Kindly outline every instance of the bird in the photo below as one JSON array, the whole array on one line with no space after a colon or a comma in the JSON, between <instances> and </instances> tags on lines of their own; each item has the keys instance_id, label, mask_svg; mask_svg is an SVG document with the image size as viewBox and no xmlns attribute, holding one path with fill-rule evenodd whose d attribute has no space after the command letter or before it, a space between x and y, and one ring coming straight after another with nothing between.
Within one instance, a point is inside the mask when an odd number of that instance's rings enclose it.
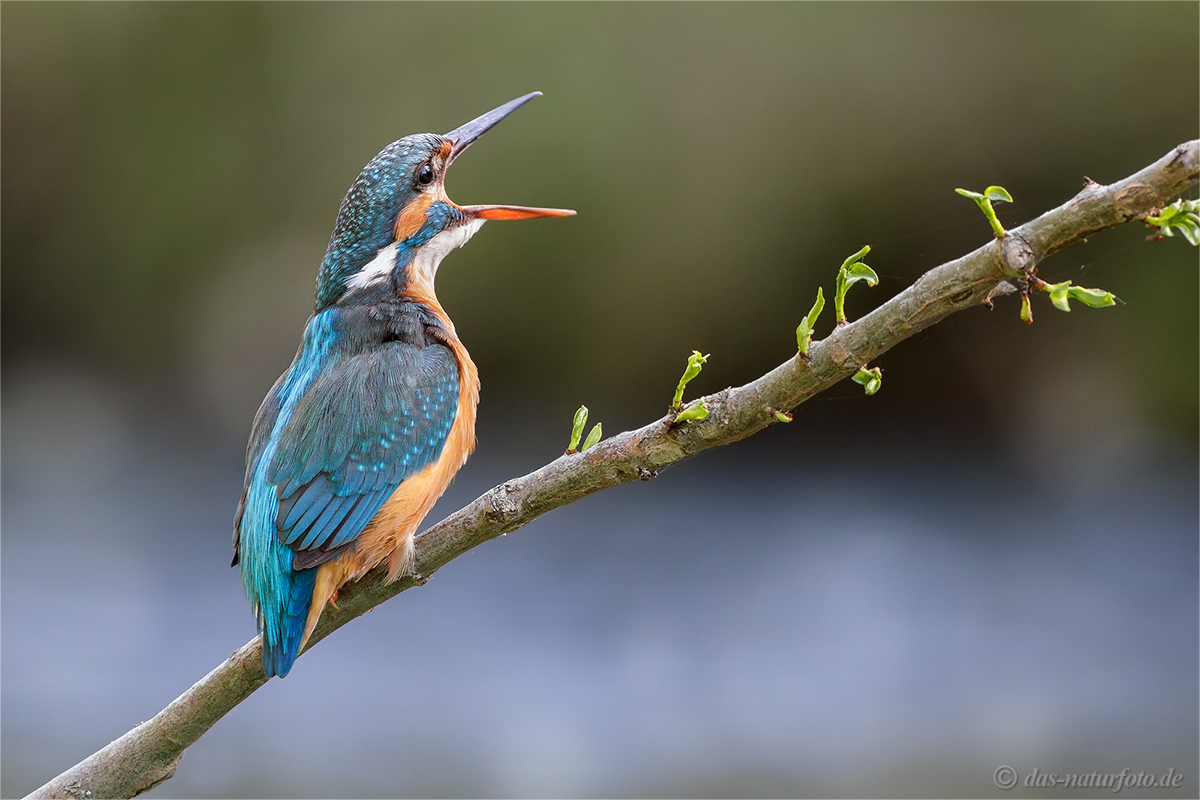
<instances>
[{"instance_id":1,"label":"bird","mask_svg":"<svg viewBox=\"0 0 1200 800\"><path fill-rule=\"evenodd\" d=\"M476 409L480 385L477 369L435 293L434 280L442 259L454 248L463 246L486 221L572 216L574 210L500 205L456 205L444 192L445 171L473 142L504 118L541 93L535 91L504 104L445 134L413 134L389 144L363 168L343 199L316 280L314 307L293 362L268 392L253 421L247 451L244 485L233 523L234 558L261 637L265 677L286 676L311 635L327 603L335 603L339 588L386 561L389 582L413 570L415 530L474 449Z\"/></svg>"}]
</instances>

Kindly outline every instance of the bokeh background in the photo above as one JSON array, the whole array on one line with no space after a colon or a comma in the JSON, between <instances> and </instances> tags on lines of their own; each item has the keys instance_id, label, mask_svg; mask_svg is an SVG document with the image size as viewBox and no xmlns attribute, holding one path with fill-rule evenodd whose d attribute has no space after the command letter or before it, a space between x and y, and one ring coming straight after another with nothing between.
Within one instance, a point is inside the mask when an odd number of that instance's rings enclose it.
<instances>
[{"instance_id":1,"label":"bokeh background","mask_svg":"<svg viewBox=\"0 0 1200 800\"><path fill-rule=\"evenodd\" d=\"M1072 197L1087 176L1108 183L1152 162L1199 130L1200 9L1194 3L950 4L3 4L2 14L3 226L2 794L22 795L152 715L255 633L229 549L246 436L258 402L292 357L311 303L314 275L345 188L377 150L408 132L446 130L531 89L546 92L475 145L448 178L455 200L574 207L577 218L490 225L442 267L438 292L483 373L479 449L430 520L561 453L581 402L610 434L658 417L692 348L713 354L690 393L746 382L794 354L794 327L845 256L869 242L882 285L852 290L847 311L858 317L934 266L988 241L979 210L952 190L1003 184L1017 200L1000 214L1012 226ZM993 772L1182 771L1181 788L1122 794L1197 794L1198 262L1182 239L1145 243L1146 229L1128 225L1049 259L1040 274L1115 291L1119 307L1062 314L1040 299L1033 327L1020 323L1015 299L959 315L883 356L884 390L870 399L849 383L803 406L793 423L555 512L452 563L431 581L338 632L220 722L151 796L994 796Z\"/></svg>"}]
</instances>

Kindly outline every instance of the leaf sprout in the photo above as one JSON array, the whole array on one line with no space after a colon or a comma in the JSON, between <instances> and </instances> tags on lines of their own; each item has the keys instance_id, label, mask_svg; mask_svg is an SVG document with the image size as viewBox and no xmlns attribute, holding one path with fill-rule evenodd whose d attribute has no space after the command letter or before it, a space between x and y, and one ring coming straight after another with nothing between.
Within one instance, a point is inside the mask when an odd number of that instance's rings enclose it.
<instances>
[{"instance_id":1,"label":"leaf sprout","mask_svg":"<svg viewBox=\"0 0 1200 800\"><path fill-rule=\"evenodd\" d=\"M1159 214L1146 217L1146 223L1158 229L1161 236L1172 237L1174 234L1172 229L1177 230L1192 246L1200 246L1200 200L1188 200L1180 199L1163 209Z\"/></svg>"},{"instance_id":2,"label":"leaf sprout","mask_svg":"<svg viewBox=\"0 0 1200 800\"><path fill-rule=\"evenodd\" d=\"M998 220L992 206L992 202L1014 202L1011 196L1002 186L989 186L983 194L978 193L959 188L955 189L956 193L974 200L978 205L990 224L997 239L1003 238L1008 234Z\"/></svg>"},{"instance_id":3,"label":"leaf sprout","mask_svg":"<svg viewBox=\"0 0 1200 800\"><path fill-rule=\"evenodd\" d=\"M702 366L706 362L709 355L701 355L699 351L694 350L692 354L688 359L687 365L683 374L679 381L676 389L671 407L672 411L677 411L681 408L683 392L687 384L701 372Z\"/></svg>"},{"instance_id":4,"label":"leaf sprout","mask_svg":"<svg viewBox=\"0 0 1200 800\"><path fill-rule=\"evenodd\" d=\"M588 417L588 411L587 406L581 406L574 415L571 436L567 453L572 454L578 452L578 448Z\"/></svg>"},{"instance_id":5,"label":"leaf sprout","mask_svg":"<svg viewBox=\"0 0 1200 800\"><path fill-rule=\"evenodd\" d=\"M875 286L878 282L878 276L871 267L860 261L870 250L869 244L844 261L839 270L835 298L835 311L838 325L846 324L846 319L844 311L844 298L849 287L859 281L866 281L868 286Z\"/></svg>"},{"instance_id":6,"label":"leaf sprout","mask_svg":"<svg viewBox=\"0 0 1200 800\"><path fill-rule=\"evenodd\" d=\"M816 322L823 310L825 303L822 287L819 287L816 300L809 313L802 320L797 329L797 341L799 353L807 358L809 346L815 327Z\"/></svg>"},{"instance_id":7,"label":"leaf sprout","mask_svg":"<svg viewBox=\"0 0 1200 800\"><path fill-rule=\"evenodd\" d=\"M877 367L869 370L865 367L860 367L857 373L853 376L852 380L864 387L865 394L869 396L875 394L881 387L882 377L881 372L881 368Z\"/></svg>"}]
</instances>

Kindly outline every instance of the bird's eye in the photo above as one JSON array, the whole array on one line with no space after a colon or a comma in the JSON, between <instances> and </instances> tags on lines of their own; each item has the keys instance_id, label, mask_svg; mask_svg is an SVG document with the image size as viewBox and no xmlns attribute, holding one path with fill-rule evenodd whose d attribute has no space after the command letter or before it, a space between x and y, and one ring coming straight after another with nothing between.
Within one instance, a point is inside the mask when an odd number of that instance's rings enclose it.
<instances>
[{"instance_id":1,"label":"bird's eye","mask_svg":"<svg viewBox=\"0 0 1200 800\"><path fill-rule=\"evenodd\" d=\"M435 174L431 163L427 162L420 168L417 178L418 185L426 186L430 184L434 181Z\"/></svg>"}]
</instances>

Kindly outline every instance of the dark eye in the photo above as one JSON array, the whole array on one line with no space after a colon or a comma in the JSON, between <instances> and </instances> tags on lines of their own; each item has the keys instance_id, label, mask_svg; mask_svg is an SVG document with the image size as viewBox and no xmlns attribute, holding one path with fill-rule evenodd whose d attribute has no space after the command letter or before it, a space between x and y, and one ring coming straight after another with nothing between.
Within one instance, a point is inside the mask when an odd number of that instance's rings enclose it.
<instances>
[{"instance_id":1,"label":"dark eye","mask_svg":"<svg viewBox=\"0 0 1200 800\"><path fill-rule=\"evenodd\" d=\"M426 162L420 169L417 176L417 181L419 185L426 186L432 183L434 180L435 174L431 163Z\"/></svg>"}]
</instances>

